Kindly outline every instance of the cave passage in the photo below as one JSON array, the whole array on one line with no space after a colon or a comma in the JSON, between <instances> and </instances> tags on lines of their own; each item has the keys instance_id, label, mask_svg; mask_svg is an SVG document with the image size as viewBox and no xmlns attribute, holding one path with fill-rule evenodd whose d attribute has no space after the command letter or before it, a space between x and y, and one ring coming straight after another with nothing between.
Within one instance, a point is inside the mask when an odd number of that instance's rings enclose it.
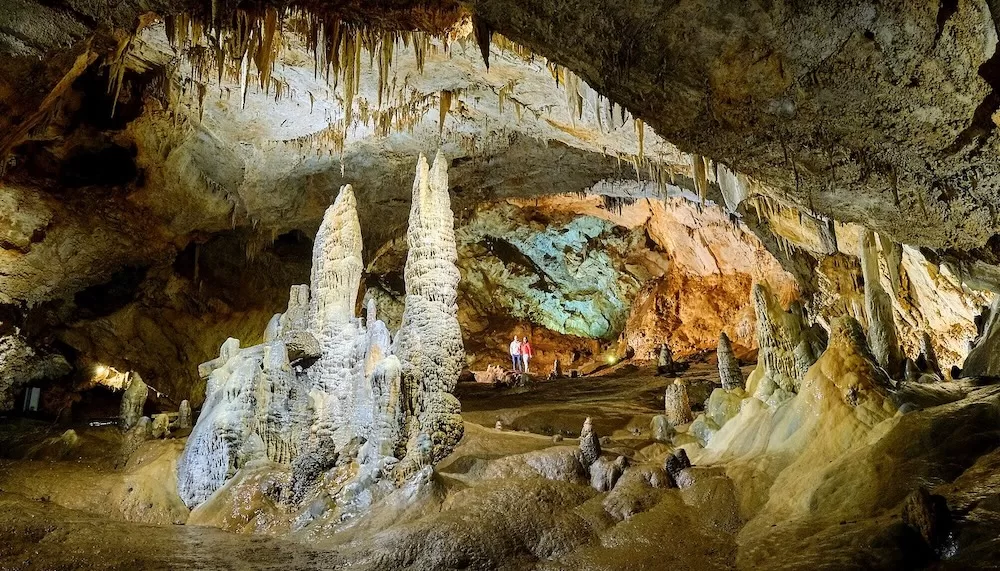
<instances>
[{"instance_id":1,"label":"cave passage","mask_svg":"<svg viewBox=\"0 0 1000 571\"><path fill-rule=\"evenodd\" d=\"M361 3L25 0L0 7L0 550L3 569L586 569L983 569L999 566L1000 344L1000 141L996 136L998 11L993 2L876 3L434 0Z\"/></svg>"}]
</instances>

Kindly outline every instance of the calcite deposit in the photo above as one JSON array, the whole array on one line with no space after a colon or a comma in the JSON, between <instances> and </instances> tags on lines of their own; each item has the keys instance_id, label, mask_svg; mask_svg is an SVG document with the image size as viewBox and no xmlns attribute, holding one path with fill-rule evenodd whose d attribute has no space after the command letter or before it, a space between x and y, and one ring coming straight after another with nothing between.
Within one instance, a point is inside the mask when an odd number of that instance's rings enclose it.
<instances>
[{"instance_id":1,"label":"calcite deposit","mask_svg":"<svg viewBox=\"0 0 1000 571\"><path fill-rule=\"evenodd\" d=\"M430 168L421 155L413 185L413 205L408 233L409 250L405 280L408 294L402 324L394 339L378 317L374 303L369 304L366 321L354 317L363 266L361 232L353 188L344 186L327 212L315 242L311 284L292 287L287 311L271 321L263 344L242 348L235 338L223 344L218 358L202 366L202 374L208 376L205 404L178 465L178 492L191 508L204 503L242 467L260 459L292 468L292 501L300 501L313 481L336 461L357 460L361 472L353 486L367 490L381 479L403 478L447 455L463 435L459 402L452 396L464 359L456 306L458 279L447 176L447 159L439 153ZM296 365L289 360L293 345Z\"/></svg>"}]
</instances>

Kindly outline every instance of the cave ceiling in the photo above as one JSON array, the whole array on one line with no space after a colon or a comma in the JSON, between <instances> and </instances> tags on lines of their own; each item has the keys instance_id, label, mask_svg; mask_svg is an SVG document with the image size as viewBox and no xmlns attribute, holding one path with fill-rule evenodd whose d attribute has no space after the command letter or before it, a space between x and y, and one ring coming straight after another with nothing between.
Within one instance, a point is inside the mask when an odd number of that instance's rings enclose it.
<instances>
[{"instance_id":1,"label":"cave ceiling","mask_svg":"<svg viewBox=\"0 0 1000 571\"><path fill-rule=\"evenodd\" d=\"M235 322L243 312L276 305L307 273L308 241L340 184L353 184L359 203L367 260L373 265L404 231L415 156L441 148L452 161L451 185L458 224L471 220L478 204L499 199L587 192L622 199L677 196L732 205L719 173L733 173L756 200L744 201L737 214L808 292L817 289L816 260L838 249L816 240L838 223L857 223L919 251L980 289L1000 289L996 244L997 164L996 22L988 3L816 2L588 1L342 2L253 3L127 0L112 6L77 0L60 3L14 0L0 6L0 168L1 172L0 306L43 309L34 326L66 324L61 339L84 351L106 332L122 347L131 335L161 336L145 320L209 312ZM776 225L782 212L819 229L793 249ZM160 313L123 318L120 310L138 299ZM96 320L112 319L95 331L80 331Z\"/></svg>"}]
</instances>

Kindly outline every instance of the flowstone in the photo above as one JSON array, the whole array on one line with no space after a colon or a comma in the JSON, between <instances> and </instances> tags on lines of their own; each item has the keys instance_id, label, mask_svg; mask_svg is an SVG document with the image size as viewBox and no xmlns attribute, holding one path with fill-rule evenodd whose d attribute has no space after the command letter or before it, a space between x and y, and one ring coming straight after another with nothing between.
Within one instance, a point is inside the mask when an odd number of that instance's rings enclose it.
<instances>
[{"instance_id":1,"label":"flowstone","mask_svg":"<svg viewBox=\"0 0 1000 571\"><path fill-rule=\"evenodd\" d=\"M198 371L207 382L205 404L178 465L178 491L189 508L202 504L249 462L266 461L287 466L292 475L284 497L294 503L308 500L308 493L326 470L348 470L338 500L345 513L359 514L382 494L446 456L460 440L463 430L459 402L452 394L465 360L457 314L458 272L445 157L439 153L430 169L421 155L414 182L405 277L407 297L402 323L394 340L385 324L377 318L374 301L369 301L364 322L354 315L363 268L361 232L353 188L345 184L325 215L314 242L311 284L292 286L287 311L270 319L263 344L242 348L235 338L222 344L219 357L201 365Z\"/></svg>"}]
</instances>

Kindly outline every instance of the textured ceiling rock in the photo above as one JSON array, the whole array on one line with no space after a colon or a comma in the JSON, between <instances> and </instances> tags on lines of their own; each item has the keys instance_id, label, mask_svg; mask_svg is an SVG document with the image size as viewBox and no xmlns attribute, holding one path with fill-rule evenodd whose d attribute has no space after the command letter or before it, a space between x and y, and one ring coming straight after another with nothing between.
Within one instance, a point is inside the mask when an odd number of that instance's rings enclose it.
<instances>
[{"instance_id":1,"label":"textured ceiling rock","mask_svg":"<svg viewBox=\"0 0 1000 571\"><path fill-rule=\"evenodd\" d=\"M995 127L990 117L1000 104L995 92L996 16L984 3L937 4L845 2L767 3L681 1L595 2L476 0L473 11L483 24L572 69L604 95L627 106L665 138L688 151L706 155L768 183L805 210L813 209L841 220L862 223L901 242L918 246L967 248L984 244L993 232L998 195Z\"/></svg>"}]
</instances>

